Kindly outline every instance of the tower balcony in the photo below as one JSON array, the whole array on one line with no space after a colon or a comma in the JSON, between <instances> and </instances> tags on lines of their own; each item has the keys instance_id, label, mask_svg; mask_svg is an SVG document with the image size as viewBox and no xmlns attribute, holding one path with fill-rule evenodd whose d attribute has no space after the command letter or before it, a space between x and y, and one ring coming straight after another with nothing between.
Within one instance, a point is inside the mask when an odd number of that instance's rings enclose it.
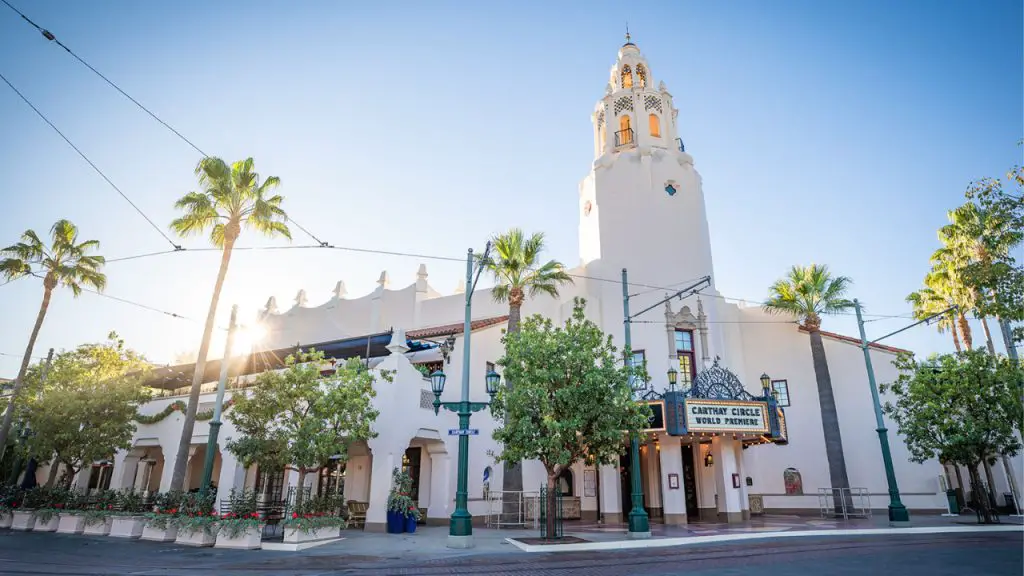
<instances>
[{"instance_id":1,"label":"tower balcony","mask_svg":"<svg viewBox=\"0 0 1024 576\"><path fill-rule=\"evenodd\" d=\"M634 131L630 128L629 128L615 132L615 144L616 148L626 146L634 145L636 142Z\"/></svg>"}]
</instances>

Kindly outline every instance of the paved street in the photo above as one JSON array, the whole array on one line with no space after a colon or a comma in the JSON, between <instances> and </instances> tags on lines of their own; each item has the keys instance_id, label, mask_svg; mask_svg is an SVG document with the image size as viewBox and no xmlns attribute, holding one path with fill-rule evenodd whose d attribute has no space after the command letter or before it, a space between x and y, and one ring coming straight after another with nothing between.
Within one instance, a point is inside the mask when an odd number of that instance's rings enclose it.
<instances>
[{"instance_id":1,"label":"paved street","mask_svg":"<svg viewBox=\"0 0 1024 576\"><path fill-rule=\"evenodd\" d=\"M108 538L4 531L0 533L0 574L107 575L294 575L334 574L401 575L440 575L444 574L508 576L585 574L589 576L662 575L772 575L829 574L987 575L1020 575L1024 566L1024 534L1019 532L852 537L770 539L703 546L692 546L625 551L542 553L527 554L508 546L505 552L480 551L454 552L445 556L419 554L401 545L391 554L364 554L358 538L298 553L196 549L138 541L129 542Z\"/></svg>"}]
</instances>

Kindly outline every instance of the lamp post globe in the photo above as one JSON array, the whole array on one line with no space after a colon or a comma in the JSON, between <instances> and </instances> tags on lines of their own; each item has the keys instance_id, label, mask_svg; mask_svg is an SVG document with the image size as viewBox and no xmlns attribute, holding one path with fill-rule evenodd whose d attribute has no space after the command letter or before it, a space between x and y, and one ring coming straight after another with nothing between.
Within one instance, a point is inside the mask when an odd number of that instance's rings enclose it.
<instances>
[{"instance_id":1,"label":"lamp post globe","mask_svg":"<svg viewBox=\"0 0 1024 576\"><path fill-rule=\"evenodd\" d=\"M763 373L760 378L764 393L764 395L766 398L769 396L771 387L771 378L765 373Z\"/></svg>"},{"instance_id":2,"label":"lamp post globe","mask_svg":"<svg viewBox=\"0 0 1024 576\"><path fill-rule=\"evenodd\" d=\"M430 374L431 388L435 396L439 397L443 392L446 379L444 372L440 370L437 370Z\"/></svg>"},{"instance_id":3,"label":"lamp post globe","mask_svg":"<svg viewBox=\"0 0 1024 576\"><path fill-rule=\"evenodd\" d=\"M486 391L492 399L497 392L501 377L495 371L491 370L485 375Z\"/></svg>"},{"instance_id":4,"label":"lamp post globe","mask_svg":"<svg viewBox=\"0 0 1024 576\"><path fill-rule=\"evenodd\" d=\"M677 387L678 371L674 367L670 367L667 374L668 375L669 389L672 393L677 391L676 385Z\"/></svg>"}]
</instances>

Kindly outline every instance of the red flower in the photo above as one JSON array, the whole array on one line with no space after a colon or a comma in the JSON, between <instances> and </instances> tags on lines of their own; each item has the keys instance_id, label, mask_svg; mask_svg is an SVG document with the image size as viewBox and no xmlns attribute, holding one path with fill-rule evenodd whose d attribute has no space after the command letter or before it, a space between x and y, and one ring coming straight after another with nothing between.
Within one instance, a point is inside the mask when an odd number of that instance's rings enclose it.
<instances>
[{"instance_id":1,"label":"red flower","mask_svg":"<svg viewBox=\"0 0 1024 576\"><path fill-rule=\"evenodd\" d=\"M175 508L173 508L169 510L170 515L171 514L173 514L177 513L177 509Z\"/></svg>"},{"instance_id":2,"label":"red flower","mask_svg":"<svg viewBox=\"0 0 1024 576\"><path fill-rule=\"evenodd\" d=\"M293 519L297 519L298 517L298 513L294 512L293 511L292 518Z\"/></svg>"},{"instance_id":3,"label":"red flower","mask_svg":"<svg viewBox=\"0 0 1024 576\"><path fill-rule=\"evenodd\" d=\"M63 506L63 504L59 503L58 502L55 506L56 508L61 509Z\"/></svg>"},{"instance_id":4,"label":"red flower","mask_svg":"<svg viewBox=\"0 0 1024 576\"><path fill-rule=\"evenodd\" d=\"M17 508L19 504L17 503L19 502L13 502L12 504L12 508Z\"/></svg>"},{"instance_id":5,"label":"red flower","mask_svg":"<svg viewBox=\"0 0 1024 576\"><path fill-rule=\"evenodd\" d=\"M252 518L259 518L259 516L258 512L254 512L249 516Z\"/></svg>"},{"instance_id":6,"label":"red flower","mask_svg":"<svg viewBox=\"0 0 1024 576\"><path fill-rule=\"evenodd\" d=\"M107 508L107 510L111 510L113 509L113 505L108 505Z\"/></svg>"}]
</instances>

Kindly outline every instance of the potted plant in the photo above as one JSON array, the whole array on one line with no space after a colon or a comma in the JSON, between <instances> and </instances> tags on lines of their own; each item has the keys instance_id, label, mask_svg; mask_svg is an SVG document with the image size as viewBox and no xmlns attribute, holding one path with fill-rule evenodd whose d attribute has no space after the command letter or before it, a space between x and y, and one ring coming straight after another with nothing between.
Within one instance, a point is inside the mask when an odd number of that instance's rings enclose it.
<instances>
[{"instance_id":1,"label":"potted plant","mask_svg":"<svg viewBox=\"0 0 1024 576\"><path fill-rule=\"evenodd\" d=\"M411 489L411 479L409 475L396 467L392 474L392 484L387 503L387 533L403 533L406 528L406 516L414 505L410 495Z\"/></svg>"},{"instance_id":2,"label":"potted plant","mask_svg":"<svg viewBox=\"0 0 1024 576\"><path fill-rule=\"evenodd\" d=\"M256 508L256 492L249 490L237 490L232 488L229 495L229 512L222 514L217 523L217 531L215 547L221 548L244 549L258 549L261 545L263 525L265 524Z\"/></svg>"},{"instance_id":3,"label":"potted plant","mask_svg":"<svg viewBox=\"0 0 1024 576\"><path fill-rule=\"evenodd\" d=\"M84 528L83 533L87 535L93 535L104 536L109 535L117 501L117 496L115 491L107 490L90 497L91 503L85 506L83 514L84 518Z\"/></svg>"},{"instance_id":4,"label":"potted plant","mask_svg":"<svg viewBox=\"0 0 1024 576\"><path fill-rule=\"evenodd\" d=\"M85 523L84 511L81 509L84 501L83 496L77 492L72 490L67 492L64 504L58 515L57 533L78 534L83 534Z\"/></svg>"},{"instance_id":5,"label":"potted plant","mask_svg":"<svg viewBox=\"0 0 1024 576\"><path fill-rule=\"evenodd\" d=\"M178 532L175 542L184 545L204 547L213 546L216 541L218 517L213 511L214 494L190 493L183 495L178 514L174 517L174 523L177 528Z\"/></svg>"},{"instance_id":6,"label":"potted plant","mask_svg":"<svg viewBox=\"0 0 1024 576\"><path fill-rule=\"evenodd\" d=\"M13 520L13 510L12 506L16 501L18 490L15 485L5 485L0 487L0 528L10 528Z\"/></svg>"},{"instance_id":7,"label":"potted plant","mask_svg":"<svg viewBox=\"0 0 1024 576\"><path fill-rule=\"evenodd\" d=\"M13 518L11 527L13 530L28 531L34 527L35 521L35 509L38 502L37 488L24 491L19 491L15 496L11 505Z\"/></svg>"},{"instance_id":8,"label":"potted plant","mask_svg":"<svg viewBox=\"0 0 1024 576\"><path fill-rule=\"evenodd\" d=\"M33 531L48 532L54 532L58 529L59 521L59 515L63 508L68 496L68 491L62 488L49 488L43 487L37 489L35 516L35 523L33 527Z\"/></svg>"},{"instance_id":9,"label":"potted plant","mask_svg":"<svg viewBox=\"0 0 1024 576\"><path fill-rule=\"evenodd\" d=\"M413 505L410 505L406 512L404 517L405 525L405 531L409 533L413 533L416 531L417 521L421 518L421 514L417 508Z\"/></svg>"},{"instance_id":10,"label":"potted plant","mask_svg":"<svg viewBox=\"0 0 1024 576\"><path fill-rule=\"evenodd\" d=\"M178 533L178 529L174 520L178 514L182 496L180 492L158 493L154 500L154 505L151 511L145 514L145 525L140 539L162 542L172 542L176 540Z\"/></svg>"},{"instance_id":11,"label":"potted plant","mask_svg":"<svg viewBox=\"0 0 1024 576\"><path fill-rule=\"evenodd\" d=\"M112 515L112 521L109 535L113 537L136 539L141 537L146 523L144 498L141 493L129 488L116 493L116 513Z\"/></svg>"},{"instance_id":12,"label":"potted plant","mask_svg":"<svg viewBox=\"0 0 1024 576\"><path fill-rule=\"evenodd\" d=\"M342 496L324 496L311 498L296 507L292 514L282 522L284 529L284 543L289 544L296 544L313 541L337 538L341 529L347 527L347 520L340 515L344 509Z\"/></svg>"}]
</instances>

